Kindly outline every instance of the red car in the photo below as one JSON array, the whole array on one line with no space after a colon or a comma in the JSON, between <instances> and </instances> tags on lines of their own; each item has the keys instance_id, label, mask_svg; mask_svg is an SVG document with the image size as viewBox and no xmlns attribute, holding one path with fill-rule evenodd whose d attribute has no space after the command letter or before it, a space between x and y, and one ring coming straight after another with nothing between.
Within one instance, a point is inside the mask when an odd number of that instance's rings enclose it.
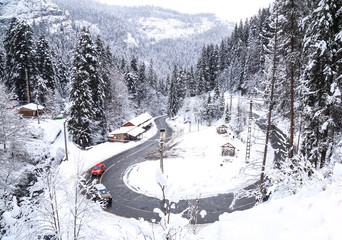
<instances>
[{"instance_id":1,"label":"red car","mask_svg":"<svg viewBox=\"0 0 342 240\"><path fill-rule=\"evenodd\" d=\"M95 165L91 171L91 174L94 176L98 176L102 175L103 171L104 173L105 168L105 164L101 163L100 163L96 165Z\"/></svg>"}]
</instances>

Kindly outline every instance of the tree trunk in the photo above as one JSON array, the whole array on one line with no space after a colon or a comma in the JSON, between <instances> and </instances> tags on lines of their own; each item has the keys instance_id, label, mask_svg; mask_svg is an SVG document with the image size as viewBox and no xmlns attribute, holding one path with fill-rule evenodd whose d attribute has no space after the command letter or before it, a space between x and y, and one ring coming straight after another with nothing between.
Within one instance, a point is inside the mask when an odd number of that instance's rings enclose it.
<instances>
[{"instance_id":1,"label":"tree trunk","mask_svg":"<svg viewBox=\"0 0 342 240\"><path fill-rule=\"evenodd\" d=\"M272 76L271 83L270 101L269 106L266 135L265 144L264 154L263 159L262 168L261 172L260 183L262 186L264 179L264 174L266 162L268 146L269 136L270 132L271 122L272 111L274 103L274 89L276 74L277 61L276 61L278 38L277 40L278 22L278 10L276 10L276 22L274 39L273 60Z\"/></svg>"},{"instance_id":2,"label":"tree trunk","mask_svg":"<svg viewBox=\"0 0 342 240\"><path fill-rule=\"evenodd\" d=\"M294 52L294 6L294 2L295 1L291 0L291 12L292 10L291 17L291 56L290 71L291 75L290 92L290 99L291 97L290 104L290 143L289 141L290 146L289 157L292 158L293 156L293 152L294 132L294 58L293 54Z\"/></svg>"}]
</instances>

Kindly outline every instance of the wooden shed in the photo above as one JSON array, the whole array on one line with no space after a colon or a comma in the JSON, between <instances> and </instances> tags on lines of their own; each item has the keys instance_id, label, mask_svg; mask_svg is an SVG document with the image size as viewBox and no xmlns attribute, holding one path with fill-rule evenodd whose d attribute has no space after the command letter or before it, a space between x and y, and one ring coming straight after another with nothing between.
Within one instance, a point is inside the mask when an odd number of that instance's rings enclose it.
<instances>
[{"instance_id":1,"label":"wooden shed","mask_svg":"<svg viewBox=\"0 0 342 240\"><path fill-rule=\"evenodd\" d=\"M24 105L19 108L19 113L23 115L25 117L34 117L40 115L44 113L44 107L40 105L34 103L31 103Z\"/></svg>"},{"instance_id":2,"label":"wooden shed","mask_svg":"<svg viewBox=\"0 0 342 240\"><path fill-rule=\"evenodd\" d=\"M235 154L235 148L232 144L228 143L225 144L221 146L222 150L222 156L234 156Z\"/></svg>"},{"instance_id":3,"label":"wooden shed","mask_svg":"<svg viewBox=\"0 0 342 240\"><path fill-rule=\"evenodd\" d=\"M228 126L227 126L224 124L216 128L218 134L224 134L228 132Z\"/></svg>"}]
</instances>

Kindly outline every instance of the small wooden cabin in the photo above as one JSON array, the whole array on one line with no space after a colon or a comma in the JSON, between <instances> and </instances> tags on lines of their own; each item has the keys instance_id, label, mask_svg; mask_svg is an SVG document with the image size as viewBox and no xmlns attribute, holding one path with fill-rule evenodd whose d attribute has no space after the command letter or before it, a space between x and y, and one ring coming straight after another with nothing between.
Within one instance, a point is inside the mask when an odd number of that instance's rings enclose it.
<instances>
[{"instance_id":1,"label":"small wooden cabin","mask_svg":"<svg viewBox=\"0 0 342 240\"><path fill-rule=\"evenodd\" d=\"M216 128L218 134L224 134L228 132L228 126L227 126L224 124Z\"/></svg>"},{"instance_id":2,"label":"small wooden cabin","mask_svg":"<svg viewBox=\"0 0 342 240\"><path fill-rule=\"evenodd\" d=\"M19 113L23 115L25 117L34 117L40 115L44 113L44 107L40 105L34 103L31 103L24 105L19 108Z\"/></svg>"},{"instance_id":3,"label":"small wooden cabin","mask_svg":"<svg viewBox=\"0 0 342 240\"><path fill-rule=\"evenodd\" d=\"M225 144L221 146L222 150L222 156L234 156L235 154L235 148L232 144L228 143Z\"/></svg>"},{"instance_id":4,"label":"small wooden cabin","mask_svg":"<svg viewBox=\"0 0 342 240\"><path fill-rule=\"evenodd\" d=\"M120 128L108 134L108 140L111 142L123 142L125 143L132 140L137 140L141 139L143 133L147 130L152 126L152 116L148 113L144 113L132 119L126 123Z\"/></svg>"},{"instance_id":5,"label":"small wooden cabin","mask_svg":"<svg viewBox=\"0 0 342 240\"><path fill-rule=\"evenodd\" d=\"M128 142L129 139L128 132L135 128L134 126L129 126L131 127L124 127L117 129L112 132L108 134L108 140L111 142Z\"/></svg>"},{"instance_id":6,"label":"small wooden cabin","mask_svg":"<svg viewBox=\"0 0 342 240\"><path fill-rule=\"evenodd\" d=\"M117 129L114 131L108 134L108 140L111 142L120 142L127 143L128 141L132 141L139 140L144 132L146 130L140 127L130 126L128 127L124 127Z\"/></svg>"}]
</instances>

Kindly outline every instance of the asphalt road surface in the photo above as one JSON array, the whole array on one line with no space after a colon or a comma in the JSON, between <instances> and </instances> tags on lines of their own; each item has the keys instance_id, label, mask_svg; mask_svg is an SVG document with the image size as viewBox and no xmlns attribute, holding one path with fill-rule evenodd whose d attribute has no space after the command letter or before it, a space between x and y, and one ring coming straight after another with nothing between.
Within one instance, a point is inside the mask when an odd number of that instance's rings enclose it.
<instances>
[{"instance_id":1,"label":"asphalt road surface","mask_svg":"<svg viewBox=\"0 0 342 240\"><path fill-rule=\"evenodd\" d=\"M127 168L132 165L146 160L147 154L158 149L159 143L159 130L158 133L147 141L138 146L114 156L103 162L106 164L106 170L99 181L104 184L112 194L113 198L112 206L108 207L106 211L120 216L139 219L142 218L148 221L160 220L158 214L153 211L156 208L163 210L165 206L170 206L170 202L166 204L161 200L143 195L134 192L125 185L123 181L123 176ZM197 223L211 223L218 220L219 215L225 212L230 212L252 208L256 204L256 200L253 196L240 198L235 202L233 210L230 206L234 198L233 192L212 197L204 198L199 199L198 208L198 212L205 210L206 214L203 218L198 216ZM174 204L175 208L170 209L172 213L183 213L184 217L188 217L184 211L189 207L188 200L182 200ZM158 130L162 127L166 129L166 138L171 137L172 131L165 122L166 117L160 117L155 120ZM278 144L277 136L284 136L276 131L272 131L271 136L271 143ZM257 182L246 188L250 189L259 187ZM259 122L260 126L262 128L263 123ZM113 147L116 147L114 142Z\"/></svg>"}]
</instances>

